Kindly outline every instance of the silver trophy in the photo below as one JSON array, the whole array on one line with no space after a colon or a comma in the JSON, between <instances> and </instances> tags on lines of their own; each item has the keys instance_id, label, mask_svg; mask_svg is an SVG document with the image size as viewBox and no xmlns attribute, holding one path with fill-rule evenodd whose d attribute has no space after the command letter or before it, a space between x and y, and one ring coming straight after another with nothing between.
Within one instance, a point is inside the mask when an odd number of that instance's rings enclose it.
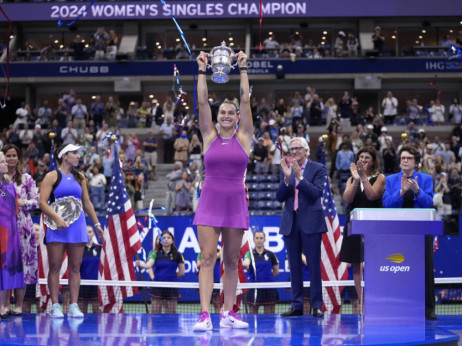
<instances>
[{"instance_id":1,"label":"silver trophy","mask_svg":"<svg viewBox=\"0 0 462 346\"><path fill-rule=\"evenodd\" d=\"M228 82L229 78L229 72L237 66L237 62L233 65L233 60L238 57L231 48L227 47L225 41L223 41L220 46L214 47L211 52L211 53L206 55L211 58L211 64L208 64L207 67L212 69L213 73L211 78L213 82L221 84Z\"/></svg>"},{"instance_id":2,"label":"silver trophy","mask_svg":"<svg viewBox=\"0 0 462 346\"><path fill-rule=\"evenodd\" d=\"M74 222L79 218L82 211L82 205L81 201L76 198L72 196L68 196L55 200L50 206L57 214L61 218L70 225ZM44 219L44 223L51 229L56 231L57 227L55 221L46 215Z\"/></svg>"}]
</instances>

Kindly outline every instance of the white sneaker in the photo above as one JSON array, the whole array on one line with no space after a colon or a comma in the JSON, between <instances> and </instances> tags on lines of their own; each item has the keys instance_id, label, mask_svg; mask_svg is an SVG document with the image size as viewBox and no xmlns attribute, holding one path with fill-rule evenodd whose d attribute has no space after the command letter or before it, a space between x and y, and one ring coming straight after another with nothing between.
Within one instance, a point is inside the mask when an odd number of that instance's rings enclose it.
<instances>
[{"instance_id":1,"label":"white sneaker","mask_svg":"<svg viewBox=\"0 0 462 346\"><path fill-rule=\"evenodd\" d=\"M221 317L220 326L221 327L232 328L241 329L245 329L249 327L248 323L244 322L241 320L239 318L232 309L230 311L222 313Z\"/></svg>"},{"instance_id":2,"label":"white sneaker","mask_svg":"<svg viewBox=\"0 0 462 346\"><path fill-rule=\"evenodd\" d=\"M84 315L81 311L77 303L72 303L69 308L69 312L68 317L77 318L83 318L84 316Z\"/></svg>"},{"instance_id":3,"label":"white sneaker","mask_svg":"<svg viewBox=\"0 0 462 346\"><path fill-rule=\"evenodd\" d=\"M59 303L56 303L52 305L51 313L51 317L54 318L64 318L64 315L61 307Z\"/></svg>"},{"instance_id":4,"label":"white sneaker","mask_svg":"<svg viewBox=\"0 0 462 346\"><path fill-rule=\"evenodd\" d=\"M199 321L193 326L193 331L196 332L209 331L213 328L211 320L210 315L207 311L203 311L201 314Z\"/></svg>"}]
</instances>

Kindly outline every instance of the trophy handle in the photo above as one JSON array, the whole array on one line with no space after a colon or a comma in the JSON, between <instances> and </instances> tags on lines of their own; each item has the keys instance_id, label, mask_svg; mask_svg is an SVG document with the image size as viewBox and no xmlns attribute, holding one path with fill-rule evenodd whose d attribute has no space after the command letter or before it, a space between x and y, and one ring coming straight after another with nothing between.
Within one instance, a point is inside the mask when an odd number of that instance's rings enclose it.
<instances>
[{"instance_id":1,"label":"trophy handle","mask_svg":"<svg viewBox=\"0 0 462 346\"><path fill-rule=\"evenodd\" d=\"M210 60L211 62L212 60L213 55L209 53L207 53L205 54L208 61ZM212 69L212 65L207 63L206 66L206 68L211 69Z\"/></svg>"},{"instance_id":2,"label":"trophy handle","mask_svg":"<svg viewBox=\"0 0 462 346\"><path fill-rule=\"evenodd\" d=\"M232 69L235 69L238 65L238 59L239 55L238 53L236 54L237 53L232 53L230 56L232 62L235 58L236 62L235 63L230 65L231 70Z\"/></svg>"}]
</instances>

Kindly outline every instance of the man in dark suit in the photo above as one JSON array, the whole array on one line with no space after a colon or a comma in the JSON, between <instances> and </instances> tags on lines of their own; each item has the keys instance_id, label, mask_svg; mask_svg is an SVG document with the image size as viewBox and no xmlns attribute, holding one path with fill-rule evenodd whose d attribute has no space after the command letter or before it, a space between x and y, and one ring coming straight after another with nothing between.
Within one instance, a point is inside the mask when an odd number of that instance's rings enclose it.
<instances>
[{"instance_id":1,"label":"man in dark suit","mask_svg":"<svg viewBox=\"0 0 462 346\"><path fill-rule=\"evenodd\" d=\"M279 202L286 202L281 220L280 232L284 237L291 274L291 308L280 316L286 317L303 315L303 280L301 256L303 252L306 256L310 273L310 287L311 303L314 317L323 317L322 306L321 249L322 233L328 232L321 204L321 199L323 188L327 180L327 173L325 167L321 164L308 159L310 151L308 144L304 138L296 137L290 141L289 150L291 156L281 160L281 181L276 196Z\"/></svg>"}]
</instances>

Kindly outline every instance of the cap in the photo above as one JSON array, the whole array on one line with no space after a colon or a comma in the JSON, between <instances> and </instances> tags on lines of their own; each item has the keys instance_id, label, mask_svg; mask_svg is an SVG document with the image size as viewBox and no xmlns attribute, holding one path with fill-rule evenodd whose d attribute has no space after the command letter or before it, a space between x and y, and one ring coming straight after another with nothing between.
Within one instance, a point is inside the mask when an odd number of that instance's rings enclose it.
<instances>
[{"instance_id":1,"label":"cap","mask_svg":"<svg viewBox=\"0 0 462 346\"><path fill-rule=\"evenodd\" d=\"M425 133L425 130L421 128L421 129L418 130L418 133Z\"/></svg>"},{"instance_id":2,"label":"cap","mask_svg":"<svg viewBox=\"0 0 462 346\"><path fill-rule=\"evenodd\" d=\"M269 125L273 125L277 122L273 119L270 119L269 121Z\"/></svg>"},{"instance_id":3,"label":"cap","mask_svg":"<svg viewBox=\"0 0 462 346\"><path fill-rule=\"evenodd\" d=\"M286 131L286 127L282 127L281 126L280 131Z\"/></svg>"},{"instance_id":4,"label":"cap","mask_svg":"<svg viewBox=\"0 0 462 346\"><path fill-rule=\"evenodd\" d=\"M346 36L344 32L343 31L339 31L338 35L342 36Z\"/></svg>"},{"instance_id":5,"label":"cap","mask_svg":"<svg viewBox=\"0 0 462 346\"><path fill-rule=\"evenodd\" d=\"M263 137L259 137L258 140L258 141L262 140L260 141L264 141L264 138Z\"/></svg>"},{"instance_id":6,"label":"cap","mask_svg":"<svg viewBox=\"0 0 462 346\"><path fill-rule=\"evenodd\" d=\"M128 104L132 106L135 105L137 104L133 101Z\"/></svg>"},{"instance_id":7,"label":"cap","mask_svg":"<svg viewBox=\"0 0 462 346\"><path fill-rule=\"evenodd\" d=\"M318 142L323 142L324 140L323 141L323 136L321 136L318 138Z\"/></svg>"},{"instance_id":8,"label":"cap","mask_svg":"<svg viewBox=\"0 0 462 346\"><path fill-rule=\"evenodd\" d=\"M41 129L41 125L40 124L36 124L35 127L35 129Z\"/></svg>"},{"instance_id":9,"label":"cap","mask_svg":"<svg viewBox=\"0 0 462 346\"><path fill-rule=\"evenodd\" d=\"M80 152L84 149L82 148L84 147L72 144L69 144L63 148L58 154L58 157L59 159L62 158L63 155L69 152L78 151L76 152Z\"/></svg>"},{"instance_id":10,"label":"cap","mask_svg":"<svg viewBox=\"0 0 462 346\"><path fill-rule=\"evenodd\" d=\"M381 132L388 132L387 128L386 127L382 127L381 130Z\"/></svg>"},{"instance_id":11,"label":"cap","mask_svg":"<svg viewBox=\"0 0 462 346\"><path fill-rule=\"evenodd\" d=\"M157 104L158 102L158 100L157 99L153 99L152 102L153 104Z\"/></svg>"},{"instance_id":12,"label":"cap","mask_svg":"<svg viewBox=\"0 0 462 346\"><path fill-rule=\"evenodd\" d=\"M368 129L372 129L375 127L373 125L369 124L366 126Z\"/></svg>"}]
</instances>

